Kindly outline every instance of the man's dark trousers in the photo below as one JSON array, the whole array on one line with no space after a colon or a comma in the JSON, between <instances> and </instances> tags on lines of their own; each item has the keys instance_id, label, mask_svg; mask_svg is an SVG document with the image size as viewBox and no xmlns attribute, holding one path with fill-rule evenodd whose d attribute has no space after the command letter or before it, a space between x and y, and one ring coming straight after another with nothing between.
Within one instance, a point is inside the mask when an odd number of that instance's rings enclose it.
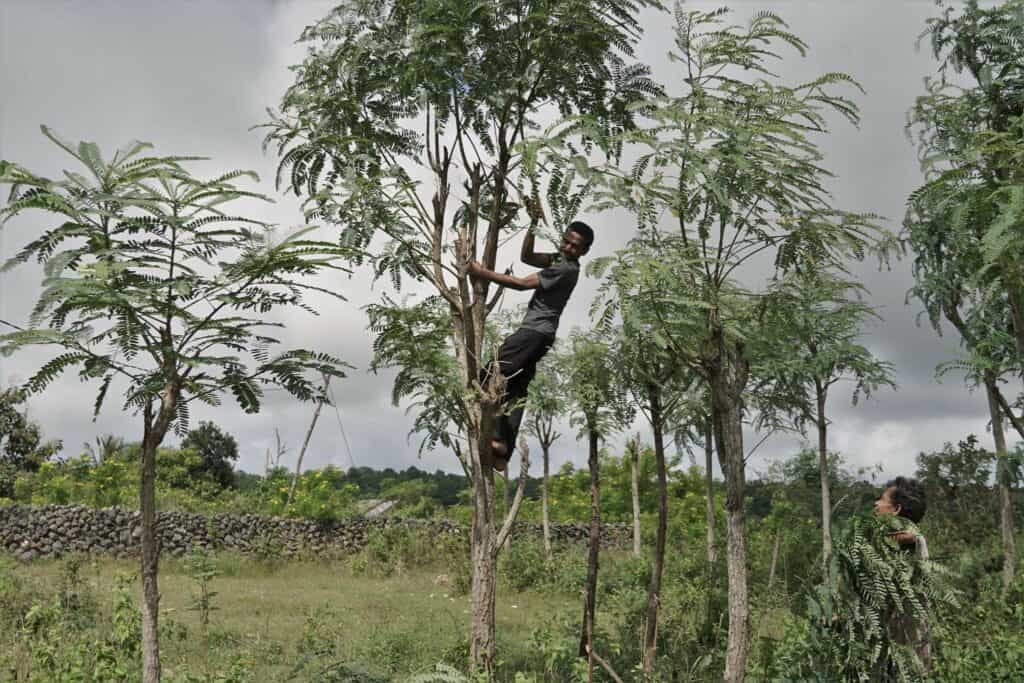
<instances>
[{"instance_id":1,"label":"man's dark trousers","mask_svg":"<svg viewBox=\"0 0 1024 683\"><path fill-rule=\"evenodd\" d=\"M496 420L497 438L506 444L507 452L510 457L516 445L516 439L523 416L529 384L535 375L537 363L543 358L554 342L554 336L527 328L520 328L506 339L498 350L498 362L502 374L506 379L505 393L501 401L502 409ZM480 372L481 385L485 387L488 381L492 364L488 363Z\"/></svg>"}]
</instances>

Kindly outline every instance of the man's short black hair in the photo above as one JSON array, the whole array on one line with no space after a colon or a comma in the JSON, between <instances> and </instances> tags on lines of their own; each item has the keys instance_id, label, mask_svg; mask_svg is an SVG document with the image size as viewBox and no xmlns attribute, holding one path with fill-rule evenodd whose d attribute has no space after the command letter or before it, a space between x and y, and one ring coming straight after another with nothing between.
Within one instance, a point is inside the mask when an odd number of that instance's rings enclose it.
<instances>
[{"instance_id":1,"label":"man's short black hair","mask_svg":"<svg viewBox=\"0 0 1024 683\"><path fill-rule=\"evenodd\" d=\"M900 506L899 515L917 523L923 518L927 507L924 488L917 479L900 476L886 483L886 489L891 489L890 500L894 505Z\"/></svg>"},{"instance_id":2,"label":"man's short black hair","mask_svg":"<svg viewBox=\"0 0 1024 683\"><path fill-rule=\"evenodd\" d=\"M574 232L583 237L586 247L590 247L594 240L594 231L589 225L581 221L572 221L567 228L568 231Z\"/></svg>"}]
</instances>

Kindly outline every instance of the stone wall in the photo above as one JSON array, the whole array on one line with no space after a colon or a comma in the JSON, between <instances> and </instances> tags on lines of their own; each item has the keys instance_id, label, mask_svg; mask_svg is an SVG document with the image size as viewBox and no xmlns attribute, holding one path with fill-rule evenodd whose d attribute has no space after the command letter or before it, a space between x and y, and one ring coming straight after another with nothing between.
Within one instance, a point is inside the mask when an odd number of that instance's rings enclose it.
<instances>
[{"instance_id":1,"label":"stone wall","mask_svg":"<svg viewBox=\"0 0 1024 683\"><path fill-rule=\"evenodd\" d=\"M466 534L469 530L446 520L410 520L388 517L322 521L249 515L219 514L208 516L175 511L157 513L157 525L162 551L175 555L187 554L194 549L211 549L292 557L330 558L359 551L372 531L394 527L425 528L436 534ZM137 555L140 535L138 511L115 508L96 509L83 506L44 506L10 505L0 507L0 549L25 560L74 553L97 554L123 557ZM557 542L586 542L589 533L587 524L552 524L553 539ZM631 545L631 527L616 523L602 528L602 544L623 547ZM541 525L516 523L512 537L527 535L541 536Z\"/></svg>"}]
</instances>

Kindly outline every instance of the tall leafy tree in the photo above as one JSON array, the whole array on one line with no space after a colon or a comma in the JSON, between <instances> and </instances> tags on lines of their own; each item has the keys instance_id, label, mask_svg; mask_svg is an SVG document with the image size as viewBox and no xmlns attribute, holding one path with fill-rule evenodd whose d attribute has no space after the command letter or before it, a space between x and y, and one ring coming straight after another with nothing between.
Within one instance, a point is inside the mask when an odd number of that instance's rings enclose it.
<instances>
[{"instance_id":1,"label":"tall leafy tree","mask_svg":"<svg viewBox=\"0 0 1024 683\"><path fill-rule=\"evenodd\" d=\"M98 414L111 387L123 388L123 410L142 417L140 477L143 679L148 683L160 680L158 629L159 595L157 576L159 550L155 526L155 465L157 450L170 430L186 435L190 410L196 402L219 406L222 394L230 392L244 412L258 412L265 386L278 386L300 400L325 400L314 384L320 373L342 378L344 363L326 354L301 349L270 353L278 341L269 332L284 325L268 316L279 308L298 306L315 313L303 297L311 291L340 296L309 281L316 274L339 269L338 259L351 256L351 249L311 238L309 227L277 240L262 222L230 213L229 204L242 199L261 200L265 197L237 186L235 181L254 174L236 171L203 181L190 173L187 163L201 158L146 156L150 145L134 141L105 159L96 143L66 143L43 126L43 134L82 166L51 180L13 163L4 164L0 181L13 186L9 202L0 213L0 222L33 210L43 212L39 229L6 266L35 260L43 264L45 275L40 296L26 327L0 336L0 351L10 353L29 346L54 347L58 353L26 382L28 392L41 392L63 372L77 368L80 380L99 382L93 414Z\"/></svg>"},{"instance_id":2,"label":"tall leafy tree","mask_svg":"<svg viewBox=\"0 0 1024 683\"><path fill-rule=\"evenodd\" d=\"M614 369L616 360L612 346L600 334L575 332L572 338L571 349L565 359L565 370L569 377L567 395L569 399L571 423L580 428L579 435L588 439L588 467L590 475L590 520L587 563L587 577L583 593L583 618L578 656L588 658L589 680L593 680L594 662L608 666L594 649L594 627L596 615L598 564L600 548L601 502L600 471L600 442L631 421L632 411L621 390L614 381Z\"/></svg>"},{"instance_id":3,"label":"tall leafy tree","mask_svg":"<svg viewBox=\"0 0 1024 683\"><path fill-rule=\"evenodd\" d=\"M694 394L700 394L699 380L681 363L662 332L664 326L670 326L656 290L647 279L648 271L646 266L659 258L660 250L642 234L630 241L629 246L614 259L596 263L594 270L600 272L608 263L612 263L602 286L604 297L595 304L601 315L601 322L607 329L612 319L621 320L616 332L614 379L651 424L657 476L658 509L653 568L649 584L643 651L642 671L645 680L650 680L654 674L657 649L658 621L668 522L668 486L665 435L672 430L679 444L688 439L695 416Z\"/></svg>"},{"instance_id":4,"label":"tall leafy tree","mask_svg":"<svg viewBox=\"0 0 1024 683\"><path fill-rule=\"evenodd\" d=\"M1024 3L1014 0L982 9L975 0L968 0L959 11L950 6L928 23L927 34L940 65L938 77L927 82L927 93L918 98L909 115L908 127L915 135L927 182L909 197L903 233L914 254L915 286L911 292L920 300L937 332L944 319L958 331L965 349L964 357L947 366L965 369L968 381L985 388L1000 471L999 484L1001 529L1004 555L1003 578L1006 588L1012 583L1016 568L1016 548L1004 422L1007 417L1024 438L1024 422L1001 390L1006 375L1021 375L1024 358L1024 255L1021 234L1024 200L1020 160L1024 144L1024 68L1019 59L1019 46L1024 36Z\"/></svg>"},{"instance_id":5,"label":"tall leafy tree","mask_svg":"<svg viewBox=\"0 0 1024 683\"><path fill-rule=\"evenodd\" d=\"M380 302L366 307L371 331L376 335L373 346L373 357L370 367L374 373L386 368L396 368L397 372L392 389L392 402L396 407L404 401L410 401L409 410L416 412L411 435L415 433L422 434L418 452L442 446L453 450L468 476L469 464L461 445L464 441L467 420L462 399L464 390L457 363L450 353L451 324L446 303L439 297L430 297L418 302L398 302L387 296Z\"/></svg>"},{"instance_id":6,"label":"tall leafy tree","mask_svg":"<svg viewBox=\"0 0 1024 683\"><path fill-rule=\"evenodd\" d=\"M542 115L593 114L606 134L622 131L631 126L631 103L653 88L643 68L625 63L641 30L634 13L649 0L487 0L470 4L460 0L345 0L301 34L309 49L269 126L267 144L276 145L281 157L279 178L306 199L309 212L338 226L342 243L366 250L357 260L390 279L395 289L418 280L444 302L450 330L449 354L455 359L463 391L458 397L467 437L462 447L471 478L473 514L470 659L492 676L495 656L494 624L495 550L494 489L488 439L498 393L479 386L486 320L496 302L495 292L486 281L470 281L465 272L473 259L494 271L501 237L523 227L525 199L538 203L548 177L532 155L523 155L520 145ZM571 184L564 173L550 176L547 192L563 199L550 206L559 224L579 206L564 189Z\"/></svg>"},{"instance_id":7,"label":"tall leafy tree","mask_svg":"<svg viewBox=\"0 0 1024 683\"><path fill-rule=\"evenodd\" d=\"M799 427L809 423L816 429L820 484L824 567L828 567L832 552L828 436L827 403L831 389L843 380L853 382L853 404L883 386L893 387L891 364L877 359L860 341L863 325L878 314L863 300L867 290L858 283L824 268L797 270L780 278L772 290L773 301L766 316L766 327L777 326L772 332L772 337L791 340L784 353L766 361L762 366L762 378L766 381L776 381L793 394L789 407L803 406L794 416Z\"/></svg>"},{"instance_id":8,"label":"tall leafy tree","mask_svg":"<svg viewBox=\"0 0 1024 683\"><path fill-rule=\"evenodd\" d=\"M1000 298L1009 309L1018 362L1024 359L1024 249L1024 177L1020 164L1024 157L1024 65L1020 58L1020 47L1024 38L1024 0L1008 0L983 9L977 0L966 0L960 8L948 4L939 16L928 20L926 32L935 57L941 62L938 77L927 82L928 94L919 98L911 113L910 122L920 133L921 155L931 173L931 189L947 193L946 203L961 206L960 231L969 230L978 241L983 264L976 276L991 287L986 294Z\"/></svg>"},{"instance_id":9,"label":"tall leafy tree","mask_svg":"<svg viewBox=\"0 0 1024 683\"><path fill-rule=\"evenodd\" d=\"M759 333L767 303L753 264L770 262L779 273L791 270L798 264L815 269L863 255L874 236L870 217L835 210L825 186L830 175L822 166L815 138L827 132L827 115L836 114L856 122L857 106L835 88L856 86L848 75L833 73L796 85L783 84L769 69L782 47L803 55L807 47L776 14L759 12L744 27L727 23L728 9L686 11L681 5L676 11L675 61L682 79L680 96L653 98L643 110L642 127L617 138L637 148L638 159L631 169L601 168L602 196L611 204L631 209L662 254L645 265L649 282L656 282L664 319L672 322L658 329L679 359L709 386L715 441L726 482L729 607L729 638L724 679L737 682L745 676L749 615L744 534L745 451L743 447L744 399L758 345L768 342Z\"/></svg>"},{"instance_id":10,"label":"tall leafy tree","mask_svg":"<svg viewBox=\"0 0 1024 683\"><path fill-rule=\"evenodd\" d=\"M202 421L197 428L191 429L183 440L181 445L183 449L188 448L194 449L200 457L202 463L195 474L205 473L224 488L233 486L234 480L233 464L238 458L238 444L234 437L210 421Z\"/></svg>"}]
</instances>

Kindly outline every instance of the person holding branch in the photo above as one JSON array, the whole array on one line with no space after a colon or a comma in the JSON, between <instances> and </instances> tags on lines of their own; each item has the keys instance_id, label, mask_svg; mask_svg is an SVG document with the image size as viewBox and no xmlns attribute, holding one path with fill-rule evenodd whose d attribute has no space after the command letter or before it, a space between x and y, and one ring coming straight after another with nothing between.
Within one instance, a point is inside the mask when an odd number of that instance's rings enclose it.
<instances>
[{"instance_id":1,"label":"person holding branch","mask_svg":"<svg viewBox=\"0 0 1024 683\"><path fill-rule=\"evenodd\" d=\"M560 317L578 281L580 269L579 258L588 252L594 240L594 232L585 222L572 221L564 231L558 251L554 253L539 253L535 251L535 229L539 218L543 217L538 205L532 203L527 205L533 219L523 239L520 258L523 263L541 269L524 277L489 270L477 261L468 263L468 274L474 278L488 281L500 286L520 291L533 290L523 321L515 332L505 339L498 351L496 361L506 384L490 445L494 469L503 472L514 449L523 414L529 384L535 375L537 363L542 359L554 342ZM480 375L481 386L486 386L491 379L494 360L483 366Z\"/></svg>"}]
</instances>

